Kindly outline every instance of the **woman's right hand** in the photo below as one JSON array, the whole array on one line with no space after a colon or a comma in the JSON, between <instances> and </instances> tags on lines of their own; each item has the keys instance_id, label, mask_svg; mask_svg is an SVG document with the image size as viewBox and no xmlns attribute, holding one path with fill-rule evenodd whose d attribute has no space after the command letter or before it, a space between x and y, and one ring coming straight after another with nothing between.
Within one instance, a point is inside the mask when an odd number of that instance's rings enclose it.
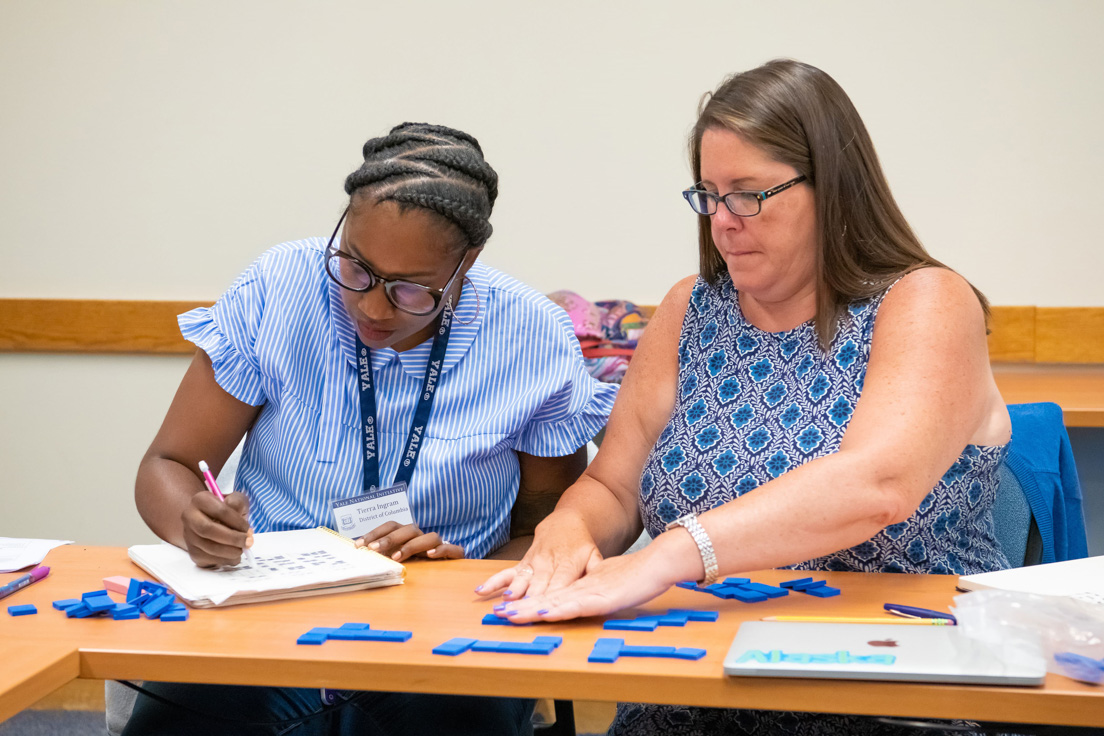
<instances>
[{"instance_id":1,"label":"woman's right hand","mask_svg":"<svg viewBox=\"0 0 1104 736\"><path fill-rule=\"evenodd\" d=\"M534 540L525 556L516 565L494 574L475 590L478 594L489 597L502 593L503 598L511 601L560 589L585 576L590 569L603 558L585 524L572 513L560 511L552 513L536 527Z\"/></svg>"},{"instance_id":2,"label":"woman's right hand","mask_svg":"<svg viewBox=\"0 0 1104 736\"><path fill-rule=\"evenodd\" d=\"M242 493L231 493L225 497L225 501L220 501L212 493L200 492L195 494L181 516L184 540L188 553L197 566L207 568L239 564L244 549L253 545L253 535L247 519L249 503Z\"/></svg>"}]
</instances>

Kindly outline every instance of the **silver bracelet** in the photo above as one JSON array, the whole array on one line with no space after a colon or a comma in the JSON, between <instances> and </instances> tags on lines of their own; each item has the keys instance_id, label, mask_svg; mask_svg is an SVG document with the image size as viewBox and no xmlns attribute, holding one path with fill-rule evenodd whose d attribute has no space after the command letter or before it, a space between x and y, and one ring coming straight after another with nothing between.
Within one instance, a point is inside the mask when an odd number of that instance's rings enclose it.
<instances>
[{"instance_id":1,"label":"silver bracelet","mask_svg":"<svg viewBox=\"0 0 1104 736\"><path fill-rule=\"evenodd\" d=\"M711 540L693 512L673 521L666 525L666 530L670 530L677 526L685 528L691 535L698 548L704 566L704 576L698 585L705 586L715 583L719 573L716 555Z\"/></svg>"}]
</instances>

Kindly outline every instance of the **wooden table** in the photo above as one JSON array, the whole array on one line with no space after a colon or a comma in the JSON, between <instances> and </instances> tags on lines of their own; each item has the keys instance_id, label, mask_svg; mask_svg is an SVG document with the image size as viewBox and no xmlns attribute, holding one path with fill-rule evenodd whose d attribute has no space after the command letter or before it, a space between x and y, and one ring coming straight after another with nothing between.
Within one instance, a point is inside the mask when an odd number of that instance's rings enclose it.
<instances>
[{"instance_id":1,"label":"wooden table","mask_svg":"<svg viewBox=\"0 0 1104 736\"><path fill-rule=\"evenodd\" d=\"M822 574L844 594L828 600L797 595L749 606L675 588L645 607L618 616L673 607L719 609L720 621L652 632L616 632L630 644L674 644L708 649L700 662L624 658L613 664L590 664L586 660L596 638L606 635L595 620L512 628L481 626L480 619L491 607L471 592L501 561L425 561L408 564L407 584L383 589L212 610L193 610L187 623L166 623L148 620L68 619L50 603L102 587L101 578L111 575L144 577L120 548L68 546L53 550L45 562L53 568L50 577L11 597L13 602L37 604L38 615L13 618L3 615L0 640L5 655L0 666L0 719L5 718L73 678L134 679L285 686L300 686L617 701L639 701L719 707L738 707L1071 725L1104 724L1104 690L1051 674L1042 688L863 682L832 680L725 677L722 660L741 621L775 614L876 615L885 600L940 609L951 602L956 577L843 573ZM537 634L563 635L563 645L548 657L468 652L456 657L432 655L431 648L455 636L528 642ZM314 626L334 626L353 621L368 622L373 628L411 630L414 638L403 644L331 641L319 646L297 646L296 638ZM792 570L753 573L753 579L772 584L795 576Z\"/></svg>"},{"instance_id":2,"label":"wooden table","mask_svg":"<svg viewBox=\"0 0 1104 736\"><path fill-rule=\"evenodd\" d=\"M1046 401L1057 403L1062 407L1066 427L1104 427L1104 364L1085 364L993 363L992 368L999 390L1006 403L1028 403Z\"/></svg>"}]
</instances>

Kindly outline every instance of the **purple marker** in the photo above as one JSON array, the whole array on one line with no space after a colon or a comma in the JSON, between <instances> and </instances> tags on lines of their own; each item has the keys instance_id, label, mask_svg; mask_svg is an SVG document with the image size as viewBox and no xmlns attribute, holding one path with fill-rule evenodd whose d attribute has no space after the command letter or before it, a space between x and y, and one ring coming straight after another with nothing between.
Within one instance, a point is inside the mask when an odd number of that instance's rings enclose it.
<instances>
[{"instance_id":1,"label":"purple marker","mask_svg":"<svg viewBox=\"0 0 1104 736\"><path fill-rule=\"evenodd\" d=\"M50 568L45 566L39 566L34 568L31 572L16 579L0 587L0 599L4 598L33 583L45 578L50 573Z\"/></svg>"}]
</instances>

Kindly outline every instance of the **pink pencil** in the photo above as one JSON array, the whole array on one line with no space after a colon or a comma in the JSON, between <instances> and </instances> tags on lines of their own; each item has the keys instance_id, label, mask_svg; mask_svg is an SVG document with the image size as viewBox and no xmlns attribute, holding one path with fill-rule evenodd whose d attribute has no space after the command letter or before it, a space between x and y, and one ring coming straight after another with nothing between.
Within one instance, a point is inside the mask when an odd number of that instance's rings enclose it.
<instances>
[{"instance_id":1,"label":"pink pencil","mask_svg":"<svg viewBox=\"0 0 1104 736\"><path fill-rule=\"evenodd\" d=\"M211 493L222 502L225 502L225 498L207 464L204 460L199 460L199 467L204 478L205 484ZM255 560L249 548L244 548L244 557L251 566Z\"/></svg>"}]
</instances>

